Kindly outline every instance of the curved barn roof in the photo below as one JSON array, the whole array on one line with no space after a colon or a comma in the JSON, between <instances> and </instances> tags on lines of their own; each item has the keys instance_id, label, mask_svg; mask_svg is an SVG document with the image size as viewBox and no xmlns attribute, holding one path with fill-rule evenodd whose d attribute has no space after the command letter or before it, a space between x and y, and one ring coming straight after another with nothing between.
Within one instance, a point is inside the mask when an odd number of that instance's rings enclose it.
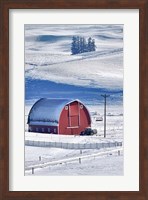
<instances>
[{"instance_id":1,"label":"curved barn roof","mask_svg":"<svg viewBox=\"0 0 148 200\"><path fill-rule=\"evenodd\" d=\"M71 103L72 102L77 101L81 103L78 99L73 100L71 99L51 99L43 98L39 100L32 106L32 107L29 114L28 119L28 123L42 122L47 123L45 122L49 122L53 124L57 124L59 121L60 116L62 109L63 111L64 106Z\"/></svg>"}]
</instances>

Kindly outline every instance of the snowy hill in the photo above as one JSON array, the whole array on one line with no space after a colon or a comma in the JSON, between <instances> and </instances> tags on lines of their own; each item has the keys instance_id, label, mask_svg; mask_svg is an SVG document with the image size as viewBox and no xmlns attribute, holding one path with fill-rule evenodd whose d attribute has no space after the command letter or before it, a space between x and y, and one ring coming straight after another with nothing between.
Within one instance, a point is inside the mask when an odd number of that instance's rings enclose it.
<instances>
[{"instance_id":1,"label":"snowy hill","mask_svg":"<svg viewBox=\"0 0 148 200\"><path fill-rule=\"evenodd\" d=\"M118 89L122 90L123 84L123 73L122 60L123 54L121 49L114 51L103 52L83 53L86 55L72 56L74 55L66 56L62 55L60 61L60 55L57 60L57 55L47 55L50 59L46 58L46 63L45 61L41 62L42 58L41 56L46 57L40 54L39 59L37 59L32 62L26 62L28 63L32 63L32 65L26 64L26 78L28 78L52 81L56 83L62 83L66 84L96 88Z\"/></svg>"},{"instance_id":2,"label":"snowy hill","mask_svg":"<svg viewBox=\"0 0 148 200\"><path fill-rule=\"evenodd\" d=\"M119 97L122 97L123 85L123 27L119 25L25 25L25 68L26 90L26 99L33 98L37 99L39 97L37 93L40 93L40 97L52 97L54 90L62 98L62 92L69 96L71 91L72 97L83 99L82 90L84 95L93 97L93 93L99 92L100 93L105 92L120 93ZM87 38L90 37L94 38L97 47L97 51L84 53L75 55L71 55L70 49L73 35L80 35ZM80 94L77 94L79 90ZM94 98L96 98L95 94Z\"/></svg>"}]
</instances>

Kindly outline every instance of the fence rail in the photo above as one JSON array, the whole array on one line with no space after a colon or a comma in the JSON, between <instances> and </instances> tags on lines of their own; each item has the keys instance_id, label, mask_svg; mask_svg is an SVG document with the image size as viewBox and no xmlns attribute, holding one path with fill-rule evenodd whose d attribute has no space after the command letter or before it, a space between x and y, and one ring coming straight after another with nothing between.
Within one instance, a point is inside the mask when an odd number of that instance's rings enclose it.
<instances>
[{"instance_id":1,"label":"fence rail","mask_svg":"<svg viewBox=\"0 0 148 200\"><path fill-rule=\"evenodd\" d=\"M113 142L109 142L93 143L72 143L56 142L40 141L25 140L25 145L28 146L46 147L62 148L65 149L97 149L113 147L117 147L122 146L122 142L116 142L118 141Z\"/></svg>"},{"instance_id":2,"label":"fence rail","mask_svg":"<svg viewBox=\"0 0 148 200\"><path fill-rule=\"evenodd\" d=\"M61 164L70 162L77 161L81 164L81 163L83 159L94 158L100 156L106 155L108 154L117 153L118 157L119 156L121 155L121 151L122 151L124 150L120 147L118 147L116 148L111 150L107 150L103 152L99 152L94 154L88 155L84 155L83 157L83 155L75 157L64 159L56 161L52 161L48 162L35 165L29 166L25 168L25 171L32 170L32 174L34 174L35 169L47 167L53 165Z\"/></svg>"}]
</instances>

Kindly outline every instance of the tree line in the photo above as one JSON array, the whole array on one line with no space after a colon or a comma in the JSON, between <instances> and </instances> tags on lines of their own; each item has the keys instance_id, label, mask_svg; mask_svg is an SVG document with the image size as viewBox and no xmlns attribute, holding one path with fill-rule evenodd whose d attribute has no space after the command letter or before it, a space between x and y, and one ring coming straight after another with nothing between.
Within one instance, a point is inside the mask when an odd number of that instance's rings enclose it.
<instances>
[{"instance_id":1,"label":"tree line","mask_svg":"<svg viewBox=\"0 0 148 200\"><path fill-rule=\"evenodd\" d=\"M74 36L73 35L71 46L71 52L73 55L82 53L87 52L96 51L96 49L95 40L90 37L89 37L87 41L84 37Z\"/></svg>"}]
</instances>

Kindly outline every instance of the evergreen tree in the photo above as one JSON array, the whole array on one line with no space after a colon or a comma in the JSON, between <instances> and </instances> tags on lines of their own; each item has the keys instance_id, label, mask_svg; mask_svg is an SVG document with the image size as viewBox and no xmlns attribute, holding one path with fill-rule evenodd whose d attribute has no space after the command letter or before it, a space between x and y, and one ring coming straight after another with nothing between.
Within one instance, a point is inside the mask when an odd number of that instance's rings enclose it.
<instances>
[{"instance_id":1,"label":"evergreen tree","mask_svg":"<svg viewBox=\"0 0 148 200\"><path fill-rule=\"evenodd\" d=\"M87 52L88 50L87 49L87 45L86 40L83 36L83 52Z\"/></svg>"},{"instance_id":2,"label":"evergreen tree","mask_svg":"<svg viewBox=\"0 0 148 200\"><path fill-rule=\"evenodd\" d=\"M79 47L79 53L83 53L83 38L81 36L79 41L80 43L79 42L80 46L79 45L80 49Z\"/></svg>"},{"instance_id":3,"label":"evergreen tree","mask_svg":"<svg viewBox=\"0 0 148 200\"><path fill-rule=\"evenodd\" d=\"M73 55L77 53L77 38L74 36L73 35L72 42L71 51Z\"/></svg>"},{"instance_id":4,"label":"evergreen tree","mask_svg":"<svg viewBox=\"0 0 148 200\"><path fill-rule=\"evenodd\" d=\"M88 42L87 49L89 53L92 49L92 38L90 36L88 39Z\"/></svg>"},{"instance_id":5,"label":"evergreen tree","mask_svg":"<svg viewBox=\"0 0 148 200\"><path fill-rule=\"evenodd\" d=\"M80 52L80 37L79 36L75 37L77 38L76 41L76 46L77 48L76 47L77 51L76 54L79 54Z\"/></svg>"},{"instance_id":6,"label":"evergreen tree","mask_svg":"<svg viewBox=\"0 0 148 200\"><path fill-rule=\"evenodd\" d=\"M95 39L94 41L94 39L92 40L91 51L96 51Z\"/></svg>"},{"instance_id":7,"label":"evergreen tree","mask_svg":"<svg viewBox=\"0 0 148 200\"><path fill-rule=\"evenodd\" d=\"M88 49L87 47L88 51L88 52L95 51L96 51L96 49L95 40L90 37L88 39Z\"/></svg>"},{"instance_id":8,"label":"evergreen tree","mask_svg":"<svg viewBox=\"0 0 148 200\"><path fill-rule=\"evenodd\" d=\"M73 35L71 47L71 51L73 55L80 53L80 40L79 36L76 37L74 36Z\"/></svg>"},{"instance_id":9,"label":"evergreen tree","mask_svg":"<svg viewBox=\"0 0 148 200\"><path fill-rule=\"evenodd\" d=\"M86 45L87 47L86 41L84 37L80 37L80 48L79 53L83 53L86 52L86 47L87 49Z\"/></svg>"},{"instance_id":10,"label":"evergreen tree","mask_svg":"<svg viewBox=\"0 0 148 200\"><path fill-rule=\"evenodd\" d=\"M95 40L90 37L88 38L88 42L86 42L86 39L84 37L74 36L73 35L71 47L71 51L73 55L86 52L96 51L96 49Z\"/></svg>"}]
</instances>

